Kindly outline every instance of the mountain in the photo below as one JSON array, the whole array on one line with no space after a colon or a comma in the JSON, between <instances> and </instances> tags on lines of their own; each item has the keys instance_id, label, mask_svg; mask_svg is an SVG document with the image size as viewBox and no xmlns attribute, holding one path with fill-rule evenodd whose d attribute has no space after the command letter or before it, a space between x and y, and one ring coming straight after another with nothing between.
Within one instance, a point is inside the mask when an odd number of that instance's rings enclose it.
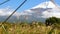
<instances>
[{"instance_id":1,"label":"mountain","mask_svg":"<svg viewBox=\"0 0 60 34\"><path fill-rule=\"evenodd\" d=\"M60 18L60 11L58 7L60 5L55 5L53 2L49 1L47 2L45 2L41 3L34 7L28 10L23 11L22 14L24 15L22 15L25 20L27 20L31 21L29 20L34 21L39 21L44 22L46 18L53 17L51 16L55 17ZM46 5L47 4L49 5Z\"/></svg>"},{"instance_id":2,"label":"mountain","mask_svg":"<svg viewBox=\"0 0 60 34\"><path fill-rule=\"evenodd\" d=\"M52 3L54 2L48 1L47 2L43 2L34 7L31 8L31 9L23 11L19 13L20 12L16 12L8 21L13 21L13 20L17 21L15 20L24 21L29 21L27 22L35 21L39 21L44 22L46 18L52 17L53 16L59 18L60 18L60 12L59 8L60 6L56 4ZM8 10L4 10L4 13L1 9L0 12L0 18L3 18L1 17L6 18L3 16L7 16L6 17L10 15L11 14L13 10L10 10L8 13ZM58 6L59 6L59 7L58 8ZM6 12L5 13L5 11L6 11Z\"/></svg>"}]
</instances>

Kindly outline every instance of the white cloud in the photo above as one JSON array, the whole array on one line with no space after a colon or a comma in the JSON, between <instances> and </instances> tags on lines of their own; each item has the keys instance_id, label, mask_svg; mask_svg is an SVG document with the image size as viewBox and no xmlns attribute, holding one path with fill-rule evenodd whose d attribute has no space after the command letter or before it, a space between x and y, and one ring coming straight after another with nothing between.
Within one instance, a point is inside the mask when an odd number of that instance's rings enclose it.
<instances>
[{"instance_id":1,"label":"white cloud","mask_svg":"<svg viewBox=\"0 0 60 34\"><path fill-rule=\"evenodd\" d=\"M20 15L31 15L33 14L21 12Z\"/></svg>"},{"instance_id":2,"label":"white cloud","mask_svg":"<svg viewBox=\"0 0 60 34\"><path fill-rule=\"evenodd\" d=\"M3 8L1 9L0 7L0 16L9 16L14 10L9 8L8 6L7 8ZM18 13L17 11L14 15L18 14Z\"/></svg>"},{"instance_id":3,"label":"white cloud","mask_svg":"<svg viewBox=\"0 0 60 34\"><path fill-rule=\"evenodd\" d=\"M60 18L60 12L56 10L57 11L50 11L52 12L45 11L41 14L44 15L40 17L47 18L52 17L56 17Z\"/></svg>"},{"instance_id":4,"label":"white cloud","mask_svg":"<svg viewBox=\"0 0 60 34\"><path fill-rule=\"evenodd\" d=\"M9 15L13 12L11 12L12 10L5 8L4 9L0 9L0 16Z\"/></svg>"},{"instance_id":5,"label":"white cloud","mask_svg":"<svg viewBox=\"0 0 60 34\"><path fill-rule=\"evenodd\" d=\"M5 8L0 9L0 16L7 16L11 15L14 10L9 8L9 7ZM12 15L16 16L25 15L32 15L29 13L33 13L29 10L25 10L27 11L20 12L16 12Z\"/></svg>"}]
</instances>

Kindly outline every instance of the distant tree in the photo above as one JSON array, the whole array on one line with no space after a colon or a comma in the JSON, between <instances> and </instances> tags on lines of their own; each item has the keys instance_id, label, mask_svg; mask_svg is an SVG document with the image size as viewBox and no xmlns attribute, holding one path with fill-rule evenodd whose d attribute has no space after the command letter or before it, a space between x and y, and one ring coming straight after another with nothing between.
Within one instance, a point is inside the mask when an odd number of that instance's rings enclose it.
<instances>
[{"instance_id":1,"label":"distant tree","mask_svg":"<svg viewBox=\"0 0 60 34\"><path fill-rule=\"evenodd\" d=\"M49 17L51 18L47 18L45 22L46 26L49 26L55 23L58 23L56 24L60 23L60 19L55 17Z\"/></svg>"}]
</instances>

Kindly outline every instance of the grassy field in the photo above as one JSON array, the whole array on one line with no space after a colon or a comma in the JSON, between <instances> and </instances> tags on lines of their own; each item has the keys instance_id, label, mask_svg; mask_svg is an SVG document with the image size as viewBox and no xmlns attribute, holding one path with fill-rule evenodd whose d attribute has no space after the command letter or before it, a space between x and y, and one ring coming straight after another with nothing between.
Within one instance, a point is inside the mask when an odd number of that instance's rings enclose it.
<instances>
[{"instance_id":1,"label":"grassy field","mask_svg":"<svg viewBox=\"0 0 60 34\"><path fill-rule=\"evenodd\" d=\"M29 23L4 23L4 24L2 24L0 23L0 34L60 34L60 27L57 27L57 26L54 29L53 26L49 26L47 27L45 26L45 24L42 23L35 23L35 22L33 22L29 24ZM4 28L3 27L4 26ZM2 25L3 25L3 26ZM5 29L4 29L5 28ZM6 30L6 31L5 31Z\"/></svg>"}]
</instances>

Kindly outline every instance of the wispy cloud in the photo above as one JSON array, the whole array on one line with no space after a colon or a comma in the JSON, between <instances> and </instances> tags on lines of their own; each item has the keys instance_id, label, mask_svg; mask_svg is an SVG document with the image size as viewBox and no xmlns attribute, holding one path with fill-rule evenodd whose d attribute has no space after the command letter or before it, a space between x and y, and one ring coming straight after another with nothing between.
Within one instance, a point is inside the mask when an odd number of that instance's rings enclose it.
<instances>
[{"instance_id":1,"label":"wispy cloud","mask_svg":"<svg viewBox=\"0 0 60 34\"><path fill-rule=\"evenodd\" d=\"M14 10L15 9L11 9L8 7L6 8L0 8L0 16L9 16ZM16 14L16 13L15 12L15 14Z\"/></svg>"},{"instance_id":2,"label":"wispy cloud","mask_svg":"<svg viewBox=\"0 0 60 34\"><path fill-rule=\"evenodd\" d=\"M52 10L49 12L50 11L45 11L41 14L44 16L41 17L47 18L52 17L56 17L60 18L60 11L59 11L55 9L56 10Z\"/></svg>"}]
</instances>

